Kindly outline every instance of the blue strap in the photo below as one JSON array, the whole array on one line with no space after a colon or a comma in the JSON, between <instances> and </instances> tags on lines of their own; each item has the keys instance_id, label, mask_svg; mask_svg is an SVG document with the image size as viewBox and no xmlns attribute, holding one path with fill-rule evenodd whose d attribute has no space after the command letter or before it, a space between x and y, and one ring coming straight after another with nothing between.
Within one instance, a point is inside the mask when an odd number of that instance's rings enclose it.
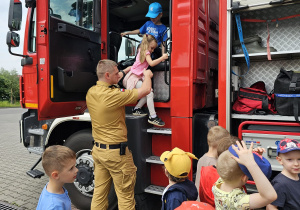
<instances>
[{"instance_id":1,"label":"blue strap","mask_svg":"<svg viewBox=\"0 0 300 210\"><path fill-rule=\"evenodd\" d=\"M240 76L244 76L248 73L248 72L250 68L250 60L249 55L244 43L243 36L242 28L241 23L240 14L237 13L235 16L236 21L237 25L238 32L240 41L245 57L245 58L247 65L248 69L246 73ZM240 75L237 75L233 70L232 73L237 76L238 76Z\"/></svg>"},{"instance_id":2,"label":"blue strap","mask_svg":"<svg viewBox=\"0 0 300 210\"><path fill-rule=\"evenodd\" d=\"M291 98L296 97L300 97L300 94L275 94L275 96L280 97Z\"/></svg>"}]
</instances>

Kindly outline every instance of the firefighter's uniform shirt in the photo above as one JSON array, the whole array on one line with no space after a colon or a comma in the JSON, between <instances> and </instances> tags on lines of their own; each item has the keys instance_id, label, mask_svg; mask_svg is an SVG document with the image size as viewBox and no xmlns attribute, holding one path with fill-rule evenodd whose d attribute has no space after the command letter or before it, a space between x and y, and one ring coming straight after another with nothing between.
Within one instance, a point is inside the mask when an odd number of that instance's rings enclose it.
<instances>
[{"instance_id":1,"label":"firefighter's uniform shirt","mask_svg":"<svg viewBox=\"0 0 300 210\"><path fill-rule=\"evenodd\" d=\"M104 149L94 146L92 151L92 155L94 160L94 166L95 184L94 193L91 206L91 210L106 209L108 208L108 194L110 190L110 186L113 180L116 193L118 197L118 205L120 210L128 210L135 209L134 193L134 189L136 178L136 167L134 164L131 152L126 147L126 154L121 156L120 153L120 149ZM127 130L125 122L125 105L135 103L138 99L138 89L128 90L111 87L107 82L98 81L96 85L90 88L86 97L87 106L91 117L94 140L102 144L117 144L127 141Z\"/></svg>"},{"instance_id":2,"label":"firefighter's uniform shirt","mask_svg":"<svg viewBox=\"0 0 300 210\"><path fill-rule=\"evenodd\" d=\"M214 195L215 202L215 206L216 210L249 210L250 208L250 195L247 195L243 188L239 189L238 188L234 189L230 192L226 192L221 190L220 187L224 182L221 178L219 178L212 188L212 191Z\"/></svg>"},{"instance_id":3,"label":"firefighter's uniform shirt","mask_svg":"<svg viewBox=\"0 0 300 210\"><path fill-rule=\"evenodd\" d=\"M127 141L127 130L125 122L125 105L130 104L136 103L138 99L138 93L137 89L130 90L120 89L113 86L112 87L107 83L98 80L97 85L90 88L87 94L86 99L87 104L89 112L91 116L92 125L93 131L93 137L95 141L104 144L116 144Z\"/></svg>"}]
</instances>

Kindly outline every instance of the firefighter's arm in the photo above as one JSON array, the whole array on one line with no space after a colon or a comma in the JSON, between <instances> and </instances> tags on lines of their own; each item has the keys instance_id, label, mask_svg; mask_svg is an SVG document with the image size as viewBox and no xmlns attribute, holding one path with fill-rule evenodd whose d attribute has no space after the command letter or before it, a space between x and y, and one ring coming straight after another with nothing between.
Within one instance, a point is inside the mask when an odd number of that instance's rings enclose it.
<instances>
[{"instance_id":1,"label":"firefighter's arm","mask_svg":"<svg viewBox=\"0 0 300 210\"><path fill-rule=\"evenodd\" d=\"M146 60L148 64L152 67L157 65L161 62L167 59L168 59L168 53L167 55L166 53L161 56L161 57L154 60L153 61L150 54L147 54L146 56Z\"/></svg>"},{"instance_id":2,"label":"firefighter's arm","mask_svg":"<svg viewBox=\"0 0 300 210\"><path fill-rule=\"evenodd\" d=\"M139 99L142 98L150 93L152 88L152 84L151 79L153 75L152 71L150 70L144 70L144 80L142 84L141 88L136 89L138 90L138 97Z\"/></svg>"},{"instance_id":3,"label":"firefighter's arm","mask_svg":"<svg viewBox=\"0 0 300 210\"><path fill-rule=\"evenodd\" d=\"M122 38L124 35L131 35L140 34L140 30L138 29L135 30L121 33Z\"/></svg>"},{"instance_id":4,"label":"firefighter's arm","mask_svg":"<svg viewBox=\"0 0 300 210\"><path fill-rule=\"evenodd\" d=\"M266 210L277 210L278 209L277 206L275 206L271 204L269 204L268 206L267 204Z\"/></svg>"},{"instance_id":5,"label":"firefighter's arm","mask_svg":"<svg viewBox=\"0 0 300 210\"><path fill-rule=\"evenodd\" d=\"M132 66L130 66L124 69L125 70L120 70L118 74L119 74L119 80L117 81L119 81L126 76L126 75L130 70Z\"/></svg>"}]
</instances>

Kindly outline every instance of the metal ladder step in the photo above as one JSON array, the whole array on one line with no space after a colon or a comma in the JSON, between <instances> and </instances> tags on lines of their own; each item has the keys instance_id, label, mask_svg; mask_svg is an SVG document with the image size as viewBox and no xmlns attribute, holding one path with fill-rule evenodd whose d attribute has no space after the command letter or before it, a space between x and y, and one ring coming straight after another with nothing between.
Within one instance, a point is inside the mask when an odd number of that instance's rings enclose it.
<instances>
[{"instance_id":1,"label":"metal ladder step","mask_svg":"<svg viewBox=\"0 0 300 210\"><path fill-rule=\"evenodd\" d=\"M146 162L149 163L159 164L163 165L164 164L161 160L160 162L160 158L157 156L151 156L147 158L146 157Z\"/></svg>"},{"instance_id":2,"label":"metal ladder step","mask_svg":"<svg viewBox=\"0 0 300 210\"><path fill-rule=\"evenodd\" d=\"M152 194L161 195L162 195L165 188L165 187L153 185L151 185L147 187L144 191L144 192Z\"/></svg>"},{"instance_id":3,"label":"metal ladder step","mask_svg":"<svg viewBox=\"0 0 300 210\"><path fill-rule=\"evenodd\" d=\"M36 135L43 136L45 132L43 129L28 129L28 132L31 134Z\"/></svg>"},{"instance_id":4,"label":"metal ladder step","mask_svg":"<svg viewBox=\"0 0 300 210\"><path fill-rule=\"evenodd\" d=\"M30 153L39 154L37 155L42 155L44 151L42 147L28 147L27 149Z\"/></svg>"},{"instance_id":5,"label":"metal ladder step","mask_svg":"<svg viewBox=\"0 0 300 210\"><path fill-rule=\"evenodd\" d=\"M26 174L33 178L42 178L40 177L44 176L44 172L42 172L36 169L28 171L27 170Z\"/></svg>"},{"instance_id":6,"label":"metal ladder step","mask_svg":"<svg viewBox=\"0 0 300 210\"><path fill-rule=\"evenodd\" d=\"M147 131L148 133L159 134L171 135L172 133L172 132L171 128L161 128L154 127L147 129Z\"/></svg>"}]
</instances>

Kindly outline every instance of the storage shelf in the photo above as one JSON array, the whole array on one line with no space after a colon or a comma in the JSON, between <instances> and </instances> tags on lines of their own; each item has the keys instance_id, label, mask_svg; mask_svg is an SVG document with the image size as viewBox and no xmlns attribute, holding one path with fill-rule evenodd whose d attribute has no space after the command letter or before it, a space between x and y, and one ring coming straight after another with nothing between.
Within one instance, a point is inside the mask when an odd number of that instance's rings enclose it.
<instances>
[{"instance_id":1,"label":"storage shelf","mask_svg":"<svg viewBox=\"0 0 300 210\"><path fill-rule=\"evenodd\" d=\"M300 50L295 50L293 51L287 51L271 52L271 56L272 60L292 59L299 58L300 58ZM264 61L268 60L267 57L267 53L250 53L249 56L250 57L250 61ZM245 58L244 54L234 54L236 55L232 55L232 58L237 61L244 62L245 62Z\"/></svg>"},{"instance_id":2,"label":"storage shelf","mask_svg":"<svg viewBox=\"0 0 300 210\"><path fill-rule=\"evenodd\" d=\"M274 115L255 115L239 114L232 114L232 118L235 119L244 119L249 120L247 119L255 120L259 120L276 121L290 121L295 122L295 120L294 116L290 116Z\"/></svg>"},{"instance_id":3,"label":"storage shelf","mask_svg":"<svg viewBox=\"0 0 300 210\"><path fill-rule=\"evenodd\" d=\"M236 11L240 11L245 10L247 11L252 10L256 10L269 8L274 6L286 4L295 3L295 1L291 0L260 0L259 2L256 0L247 0L246 2L240 3L240 6L238 7L234 7L227 9L229 10ZM242 2L239 0L233 0L232 6L237 4L237 2Z\"/></svg>"}]
</instances>

